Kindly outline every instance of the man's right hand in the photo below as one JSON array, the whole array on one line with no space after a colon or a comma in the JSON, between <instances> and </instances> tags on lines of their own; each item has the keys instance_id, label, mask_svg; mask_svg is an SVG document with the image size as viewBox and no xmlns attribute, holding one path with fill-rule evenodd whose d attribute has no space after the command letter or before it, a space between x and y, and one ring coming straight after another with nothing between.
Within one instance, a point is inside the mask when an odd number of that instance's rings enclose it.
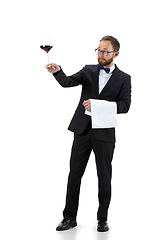
<instances>
[{"instance_id":1,"label":"man's right hand","mask_svg":"<svg viewBox=\"0 0 160 240\"><path fill-rule=\"evenodd\" d=\"M55 73L61 70L59 66L56 64L54 63L50 63L46 65L46 69L47 67L48 72L53 73Z\"/></svg>"}]
</instances>

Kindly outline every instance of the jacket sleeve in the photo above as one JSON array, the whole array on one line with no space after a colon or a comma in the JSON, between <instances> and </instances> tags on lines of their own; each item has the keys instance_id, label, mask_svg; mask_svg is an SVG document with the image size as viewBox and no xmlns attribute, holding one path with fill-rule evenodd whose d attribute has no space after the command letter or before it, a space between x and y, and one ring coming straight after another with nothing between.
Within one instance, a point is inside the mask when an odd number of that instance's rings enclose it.
<instances>
[{"instance_id":1,"label":"jacket sleeve","mask_svg":"<svg viewBox=\"0 0 160 240\"><path fill-rule=\"evenodd\" d=\"M127 113L129 110L131 102L131 77L128 75L127 75L124 82L122 86L118 97L117 106L117 113Z\"/></svg>"},{"instance_id":2,"label":"jacket sleeve","mask_svg":"<svg viewBox=\"0 0 160 240\"><path fill-rule=\"evenodd\" d=\"M83 81L84 69L81 70L75 74L72 75L68 77L63 71L62 68L60 71L54 74L53 75L61 86L64 87L72 87L80 85L82 85Z\"/></svg>"}]
</instances>

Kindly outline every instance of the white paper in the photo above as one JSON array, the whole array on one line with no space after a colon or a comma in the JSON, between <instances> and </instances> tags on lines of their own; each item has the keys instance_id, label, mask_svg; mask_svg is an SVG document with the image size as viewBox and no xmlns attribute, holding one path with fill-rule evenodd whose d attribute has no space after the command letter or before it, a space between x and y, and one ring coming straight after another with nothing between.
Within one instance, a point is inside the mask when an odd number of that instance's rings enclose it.
<instances>
[{"instance_id":1,"label":"white paper","mask_svg":"<svg viewBox=\"0 0 160 240\"><path fill-rule=\"evenodd\" d=\"M105 101L105 100L90 99L91 105L91 113L90 111L86 111L85 114L90 115L92 119L92 128L112 128L117 126L117 104L114 102Z\"/></svg>"}]
</instances>

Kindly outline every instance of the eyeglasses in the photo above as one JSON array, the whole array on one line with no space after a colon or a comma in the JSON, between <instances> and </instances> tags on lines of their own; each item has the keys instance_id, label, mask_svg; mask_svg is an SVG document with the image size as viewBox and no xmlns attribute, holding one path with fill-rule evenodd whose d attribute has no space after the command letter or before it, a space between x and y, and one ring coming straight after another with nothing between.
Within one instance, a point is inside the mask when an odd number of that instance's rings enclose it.
<instances>
[{"instance_id":1,"label":"eyeglasses","mask_svg":"<svg viewBox=\"0 0 160 240\"><path fill-rule=\"evenodd\" d=\"M97 48L98 49L95 49L96 54L98 55L102 53L105 57L106 56L110 53L117 52L115 51L103 51Z\"/></svg>"}]
</instances>

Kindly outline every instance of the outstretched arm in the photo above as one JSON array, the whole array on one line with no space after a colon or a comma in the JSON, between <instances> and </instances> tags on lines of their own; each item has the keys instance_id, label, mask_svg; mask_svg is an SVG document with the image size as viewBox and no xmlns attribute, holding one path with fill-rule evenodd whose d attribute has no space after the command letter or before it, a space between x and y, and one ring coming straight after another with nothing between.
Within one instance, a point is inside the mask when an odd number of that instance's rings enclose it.
<instances>
[{"instance_id":1,"label":"outstretched arm","mask_svg":"<svg viewBox=\"0 0 160 240\"><path fill-rule=\"evenodd\" d=\"M83 80L84 71L83 69L76 73L77 74L73 74L73 75L68 77L58 65L54 63L49 63L51 64L47 64L46 67L48 71L49 72L53 74L53 75L62 87L68 87L79 86L77 85L82 84Z\"/></svg>"}]
</instances>

